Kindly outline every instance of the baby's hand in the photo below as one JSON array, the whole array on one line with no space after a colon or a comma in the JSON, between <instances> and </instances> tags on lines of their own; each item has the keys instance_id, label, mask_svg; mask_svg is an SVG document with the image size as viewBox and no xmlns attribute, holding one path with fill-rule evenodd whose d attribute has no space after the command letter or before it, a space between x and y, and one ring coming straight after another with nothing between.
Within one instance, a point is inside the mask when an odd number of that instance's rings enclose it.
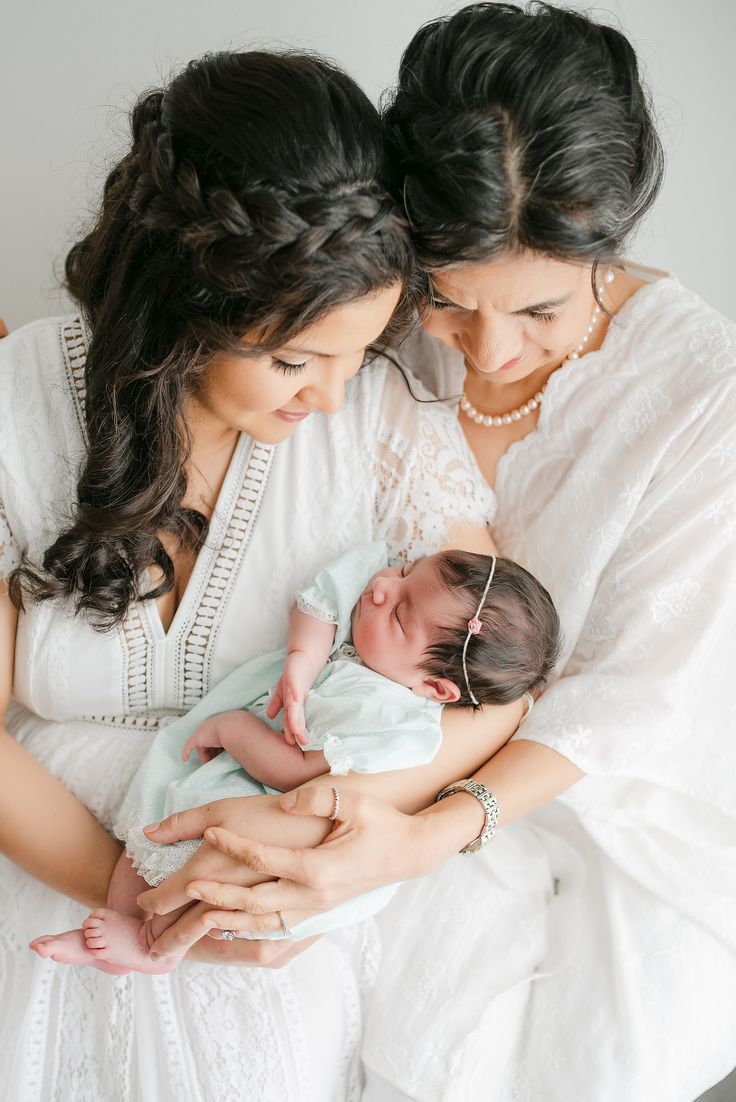
<instances>
[{"instance_id":1,"label":"baby's hand","mask_svg":"<svg viewBox=\"0 0 736 1102\"><path fill-rule=\"evenodd\" d=\"M209 762L223 750L219 728L219 722L220 717L216 715L211 717L202 723L184 745L182 752L182 761L188 761L192 751L196 750L203 764Z\"/></svg>"},{"instance_id":2,"label":"baby's hand","mask_svg":"<svg viewBox=\"0 0 736 1102\"><path fill-rule=\"evenodd\" d=\"M267 716L273 719L284 709L284 739L291 745L299 744L304 745L307 740L304 706L304 700L313 684L313 665L302 651L294 651L287 656L282 676L274 690L267 709Z\"/></svg>"}]
</instances>

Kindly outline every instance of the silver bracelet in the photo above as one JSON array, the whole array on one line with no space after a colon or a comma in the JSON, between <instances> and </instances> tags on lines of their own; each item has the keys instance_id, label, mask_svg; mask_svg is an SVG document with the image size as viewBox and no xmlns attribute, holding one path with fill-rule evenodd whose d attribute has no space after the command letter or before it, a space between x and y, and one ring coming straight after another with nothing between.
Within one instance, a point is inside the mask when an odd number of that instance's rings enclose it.
<instances>
[{"instance_id":1,"label":"silver bracelet","mask_svg":"<svg viewBox=\"0 0 736 1102\"><path fill-rule=\"evenodd\" d=\"M479 801L485 812L485 823L481 834L459 852L467 855L475 853L488 843L495 834L500 812L499 805L493 793L480 782L473 780L466 779L457 782L443 789L436 797L436 802L459 792L467 792Z\"/></svg>"}]
</instances>

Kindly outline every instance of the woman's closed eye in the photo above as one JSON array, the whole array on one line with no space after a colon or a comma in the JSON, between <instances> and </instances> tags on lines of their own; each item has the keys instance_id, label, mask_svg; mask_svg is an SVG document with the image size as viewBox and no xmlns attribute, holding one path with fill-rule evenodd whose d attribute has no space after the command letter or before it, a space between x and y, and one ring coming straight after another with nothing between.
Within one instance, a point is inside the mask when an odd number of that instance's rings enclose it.
<instances>
[{"instance_id":1,"label":"woman's closed eye","mask_svg":"<svg viewBox=\"0 0 736 1102\"><path fill-rule=\"evenodd\" d=\"M271 365L277 370L287 375L290 375L299 372L305 368L307 361L299 363L293 363L279 359L275 357L271 357Z\"/></svg>"},{"instance_id":2,"label":"woman's closed eye","mask_svg":"<svg viewBox=\"0 0 736 1102\"><path fill-rule=\"evenodd\" d=\"M472 313L468 309L461 306L446 299L432 295L430 301L430 305L432 309L440 311L445 310L455 310L464 313Z\"/></svg>"},{"instance_id":3,"label":"woman's closed eye","mask_svg":"<svg viewBox=\"0 0 736 1102\"><path fill-rule=\"evenodd\" d=\"M527 316L534 320L549 323L556 321L559 319L560 314L547 311L526 311Z\"/></svg>"}]
</instances>

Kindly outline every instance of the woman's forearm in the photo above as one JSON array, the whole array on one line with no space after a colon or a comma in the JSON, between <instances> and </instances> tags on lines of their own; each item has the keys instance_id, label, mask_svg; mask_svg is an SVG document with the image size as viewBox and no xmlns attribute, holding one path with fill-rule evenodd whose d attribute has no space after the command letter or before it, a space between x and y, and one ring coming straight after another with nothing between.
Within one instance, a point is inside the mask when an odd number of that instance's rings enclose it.
<instances>
[{"instance_id":1,"label":"woman's forearm","mask_svg":"<svg viewBox=\"0 0 736 1102\"><path fill-rule=\"evenodd\" d=\"M120 852L120 847L103 829L84 805L0 726L0 849L15 863L56 890L89 906L99 906L105 903L109 880Z\"/></svg>"},{"instance_id":2,"label":"woman's forearm","mask_svg":"<svg viewBox=\"0 0 736 1102\"><path fill-rule=\"evenodd\" d=\"M337 783L390 803L400 811L414 813L432 804L439 790L454 781L472 776L484 764L497 759L499 749L505 745L517 729L526 711L526 702L517 701L507 705L483 708L476 711L465 708L445 708L442 717L442 744L435 758L427 764L407 769L377 774L351 774L346 778L317 777L311 784L330 785Z\"/></svg>"},{"instance_id":3,"label":"woman's forearm","mask_svg":"<svg viewBox=\"0 0 736 1102\"><path fill-rule=\"evenodd\" d=\"M551 800L579 780L584 774L566 758L544 745L528 740L519 739L504 746L472 776L493 792L499 804L499 827L520 818ZM429 807L418 814L427 818L427 844L445 856L451 855L479 836L484 826L485 814L479 802L469 794L459 793Z\"/></svg>"}]
</instances>

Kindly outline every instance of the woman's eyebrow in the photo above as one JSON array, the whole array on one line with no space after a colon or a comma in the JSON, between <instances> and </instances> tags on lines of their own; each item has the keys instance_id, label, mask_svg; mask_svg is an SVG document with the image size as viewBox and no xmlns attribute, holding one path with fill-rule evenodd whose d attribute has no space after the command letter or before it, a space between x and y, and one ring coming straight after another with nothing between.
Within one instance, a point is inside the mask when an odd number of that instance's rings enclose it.
<instances>
[{"instance_id":1,"label":"woman's eyebrow","mask_svg":"<svg viewBox=\"0 0 736 1102\"><path fill-rule=\"evenodd\" d=\"M288 346L285 346L278 349L279 352L289 354L305 356L325 356L327 353Z\"/></svg>"}]
</instances>

